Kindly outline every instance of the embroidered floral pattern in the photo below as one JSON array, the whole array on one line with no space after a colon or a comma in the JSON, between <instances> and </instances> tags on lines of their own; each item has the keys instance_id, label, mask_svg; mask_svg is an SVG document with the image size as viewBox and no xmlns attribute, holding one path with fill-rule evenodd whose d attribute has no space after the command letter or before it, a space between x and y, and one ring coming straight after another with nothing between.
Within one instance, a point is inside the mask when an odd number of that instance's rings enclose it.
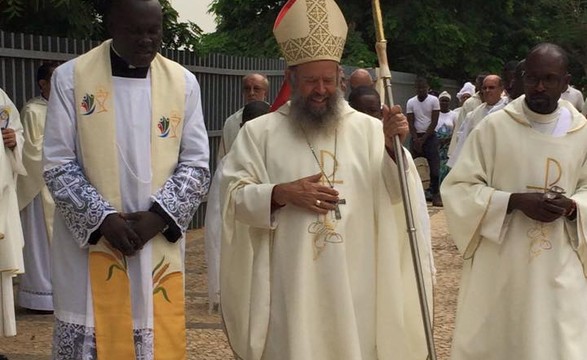
<instances>
[{"instance_id":1,"label":"embroidered floral pattern","mask_svg":"<svg viewBox=\"0 0 587 360\"><path fill-rule=\"evenodd\" d=\"M170 262L164 263L165 257L163 256L161 260L155 267L152 272L153 280L153 295L161 294L167 302L171 303L167 290L164 285L167 281L173 277L180 276L181 278L182 274L180 271L167 272L170 265Z\"/></svg>"},{"instance_id":2,"label":"embroidered floral pattern","mask_svg":"<svg viewBox=\"0 0 587 360\"><path fill-rule=\"evenodd\" d=\"M326 247L328 243L333 244L342 243L344 238L340 234L335 231L336 225L336 221L334 220L328 219L328 215L326 216L320 216L316 221L311 223L308 228L308 232L313 235L314 235L313 244L314 255L313 259L316 260L319 258L322 252Z\"/></svg>"},{"instance_id":3,"label":"embroidered floral pattern","mask_svg":"<svg viewBox=\"0 0 587 360\"><path fill-rule=\"evenodd\" d=\"M88 240L92 232L101 224L103 220L108 214L116 212L113 206L107 202L89 182L86 178L80 166L75 162L70 162L66 164L49 170L44 173L44 178L56 204L56 207L63 217L66 225L76 240L83 244Z\"/></svg>"},{"instance_id":4,"label":"embroidered floral pattern","mask_svg":"<svg viewBox=\"0 0 587 360\"><path fill-rule=\"evenodd\" d=\"M58 319L55 320L53 339L53 359L60 360L92 360L97 359L97 355L94 329L86 327L82 325L63 322Z\"/></svg>"},{"instance_id":5,"label":"embroidered floral pattern","mask_svg":"<svg viewBox=\"0 0 587 360\"><path fill-rule=\"evenodd\" d=\"M123 273L127 276L128 269L128 265L126 257L118 250L113 247L108 241L105 241L104 244L108 249L110 251L95 251L91 252L92 255L103 257L112 263L108 268L108 272L107 274L106 281L110 281L113 275L115 270L121 271Z\"/></svg>"},{"instance_id":6,"label":"embroidered floral pattern","mask_svg":"<svg viewBox=\"0 0 587 360\"><path fill-rule=\"evenodd\" d=\"M97 355L96 342L94 328L86 327L82 325L67 323L56 319L55 324L53 337L54 337L53 359L60 360L97 360ZM135 329L133 332L136 360L154 360L153 340L153 329Z\"/></svg>"},{"instance_id":7,"label":"embroidered floral pattern","mask_svg":"<svg viewBox=\"0 0 587 360\"><path fill-rule=\"evenodd\" d=\"M157 202L174 220L180 228L182 232L186 232L195 212L208 190L210 179L210 173L208 169L181 164L176 169L174 173L166 182L160 190L154 195L153 200Z\"/></svg>"},{"instance_id":8,"label":"embroidered floral pattern","mask_svg":"<svg viewBox=\"0 0 587 360\"><path fill-rule=\"evenodd\" d=\"M552 228L550 224L546 224L541 222L535 222L535 226L530 228L527 233L528 238L531 240L530 247L530 260L531 260L541 255L544 251L548 251L552 249L552 244L550 240Z\"/></svg>"}]
</instances>

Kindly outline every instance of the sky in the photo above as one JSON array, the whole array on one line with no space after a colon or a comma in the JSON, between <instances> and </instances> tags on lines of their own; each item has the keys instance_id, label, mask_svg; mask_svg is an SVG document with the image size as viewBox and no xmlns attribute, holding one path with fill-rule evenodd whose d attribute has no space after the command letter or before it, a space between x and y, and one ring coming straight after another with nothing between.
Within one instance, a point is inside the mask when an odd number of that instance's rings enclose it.
<instances>
[{"instance_id":1,"label":"sky","mask_svg":"<svg viewBox=\"0 0 587 360\"><path fill-rule=\"evenodd\" d=\"M178 11L181 21L192 21L198 25L206 33L214 32L216 27L213 15L207 13L208 8L212 0L169 0L175 10Z\"/></svg>"}]
</instances>

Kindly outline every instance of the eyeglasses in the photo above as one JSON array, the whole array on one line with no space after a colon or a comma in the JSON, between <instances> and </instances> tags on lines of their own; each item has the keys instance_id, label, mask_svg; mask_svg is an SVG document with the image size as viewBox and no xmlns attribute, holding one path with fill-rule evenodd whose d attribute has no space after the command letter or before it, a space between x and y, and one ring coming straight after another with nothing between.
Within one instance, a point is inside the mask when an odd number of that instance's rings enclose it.
<instances>
[{"instance_id":1,"label":"eyeglasses","mask_svg":"<svg viewBox=\"0 0 587 360\"><path fill-rule=\"evenodd\" d=\"M246 93L250 93L251 92L256 93L260 93L264 91L265 91L265 89L258 86L252 86L254 87L248 86L244 86L243 89Z\"/></svg>"},{"instance_id":2,"label":"eyeglasses","mask_svg":"<svg viewBox=\"0 0 587 360\"><path fill-rule=\"evenodd\" d=\"M544 88L553 88L559 85L563 77L559 75L550 74L544 77L540 77L528 74L524 72L522 75L525 84L529 86L537 86L541 81Z\"/></svg>"}]
</instances>

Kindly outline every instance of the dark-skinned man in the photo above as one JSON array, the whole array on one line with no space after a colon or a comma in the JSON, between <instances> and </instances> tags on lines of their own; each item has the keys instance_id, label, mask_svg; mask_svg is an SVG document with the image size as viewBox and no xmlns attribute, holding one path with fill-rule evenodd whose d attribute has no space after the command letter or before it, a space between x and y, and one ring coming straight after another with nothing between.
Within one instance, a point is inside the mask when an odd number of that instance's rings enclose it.
<instances>
[{"instance_id":1,"label":"dark-skinned man","mask_svg":"<svg viewBox=\"0 0 587 360\"><path fill-rule=\"evenodd\" d=\"M587 351L587 270L586 242L587 224L583 216L587 206L587 173L584 166L587 161L587 126L585 118L568 102L559 100L562 90L566 87L570 77L567 72L568 58L564 51L554 44L544 43L533 48L525 59L524 95L509 103L505 108L487 116L469 135L460 158L443 183L442 194L450 232L464 260L463 271L452 351L452 360L550 360L554 359L583 360Z\"/></svg>"},{"instance_id":2,"label":"dark-skinned man","mask_svg":"<svg viewBox=\"0 0 587 360\"><path fill-rule=\"evenodd\" d=\"M199 83L188 70L158 54L162 35L162 8L157 0L111 1L105 22L112 38L91 51L57 68L54 73L46 123L44 151L44 177L56 204L53 245L52 272L54 291L55 324L53 350L53 359L152 359L157 358L186 359L184 296L184 235L195 211L207 190L209 180L207 135L203 120Z\"/></svg>"},{"instance_id":3,"label":"dark-skinned man","mask_svg":"<svg viewBox=\"0 0 587 360\"><path fill-rule=\"evenodd\" d=\"M428 94L429 88L426 78L418 78L416 81L416 87L417 95L409 99L407 103L406 113L410 129L412 145L411 151L414 157L422 157L427 158L430 175L430 186L429 190L432 196L432 206L442 206L442 202L439 191L439 176L440 168L439 145L435 130L438 120L440 110L440 106L438 98Z\"/></svg>"}]
</instances>

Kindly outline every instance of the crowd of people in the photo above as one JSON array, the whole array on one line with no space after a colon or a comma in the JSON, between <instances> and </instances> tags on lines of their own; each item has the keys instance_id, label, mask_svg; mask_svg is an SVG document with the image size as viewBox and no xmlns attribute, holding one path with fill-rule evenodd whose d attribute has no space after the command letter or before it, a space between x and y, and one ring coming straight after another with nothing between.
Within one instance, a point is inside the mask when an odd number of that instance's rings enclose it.
<instances>
[{"instance_id":1,"label":"crowd of people","mask_svg":"<svg viewBox=\"0 0 587 360\"><path fill-rule=\"evenodd\" d=\"M430 312L435 275L427 197L432 206L444 206L451 236L464 260L451 360L581 360L587 352L587 252L587 224L582 215L587 209L587 125L582 94L569 85L568 57L561 47L548 43L537 44L522 61L507 62L502 74L481 74L456 94L460 107L450 110L452 97L446 90L434 96L425 77L416 79L415 94L403 109L383 103L369 71L359 68L346 80L340 64L348 30L342 13L333 0L288 1L275 21L274 34L287 64L282 98L271 106L267 101L269 82L265 75L251 72L241 81L245 105L225 121L214 177L209 171L209 148L198 81L192 73L158 53L161 44L162 8L157 0L112 1L105 20L112 39L65 64L45 63L37 71L40 96L29 101L19 113L6 94L0 91L0 124L3 142L0 168L0 336L16 335L12 278L20 273L18 305L36 312L54 312L53 359L183 359L187 357L185 319L185 234L196 209L207 195L206 241L210 311L221 312L226 334L236 359L425 360L428 350L416 277L421 276ZM427 195L413 158L426 158L430 182ZM420 269L413 268L411 241L416 241ZM406 207L414 213L414 229L406 229ZM408 145L396 153L395 138Z\"/></svg>"}]
</instances>

